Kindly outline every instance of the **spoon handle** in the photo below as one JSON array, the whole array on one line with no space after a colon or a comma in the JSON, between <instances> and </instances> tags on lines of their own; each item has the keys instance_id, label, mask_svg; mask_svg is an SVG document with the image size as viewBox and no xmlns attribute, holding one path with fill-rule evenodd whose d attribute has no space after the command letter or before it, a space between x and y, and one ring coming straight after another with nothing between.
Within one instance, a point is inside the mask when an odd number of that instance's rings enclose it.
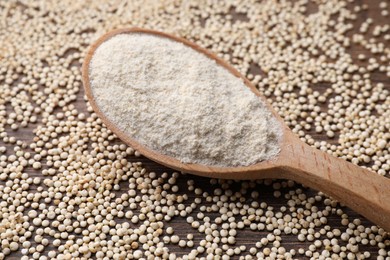
<instances>
[{"instance_id":1,"label":"spoon handle","mask_svg":"<svg viewBox=\"0 0 390 260\"><path fill-rule=\"evenodd\" d=\"M390 231L390 179L384 177L339 158L337 158L301 142L293 142L286 150L283 157L283 169L288 172L290 178L310 187L320 190L364 216L387 231Z\"/></svg>"}]
</instances>

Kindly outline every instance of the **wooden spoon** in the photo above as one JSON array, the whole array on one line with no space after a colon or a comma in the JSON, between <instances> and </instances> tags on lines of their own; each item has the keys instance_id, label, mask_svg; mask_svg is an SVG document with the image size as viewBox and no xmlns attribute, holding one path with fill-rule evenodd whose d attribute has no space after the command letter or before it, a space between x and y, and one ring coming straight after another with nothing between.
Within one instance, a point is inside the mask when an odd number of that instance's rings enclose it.
<instances>
[{"instance_id":1,"label":"wooden spoon","mask_svg":"<svg viewBox=\"0 0 390 260\"><path fill-rule=\"evenodd\" d=\"M108 128L114 132L118 137L144 155L152 160L176 170L214 178L237 179L252 179L279 178L293 180L323 192L346 205L386 230L390 232L390 180L375 173L311 147L296 137L253 85L232 66L212 53L187 40L168 34L156 31L138 28L113 30L104 35L92 45L84 61L82 69L83 81L86 93L92 107ZM281 151L274 159L243 167L213 167L197 164L185 164L174 158L156 152L139 143L130 136L125 134L103 114L96 103L91 89L89 75L89 65L96 48L106 40L116 35L126 33L144 33L167 38L182 43L207 56L215 61L236 76L241 78L245 83L259 98L263 99L272 113L283 124L283 136L281 142Z\"/></svg>"}]
</instances>

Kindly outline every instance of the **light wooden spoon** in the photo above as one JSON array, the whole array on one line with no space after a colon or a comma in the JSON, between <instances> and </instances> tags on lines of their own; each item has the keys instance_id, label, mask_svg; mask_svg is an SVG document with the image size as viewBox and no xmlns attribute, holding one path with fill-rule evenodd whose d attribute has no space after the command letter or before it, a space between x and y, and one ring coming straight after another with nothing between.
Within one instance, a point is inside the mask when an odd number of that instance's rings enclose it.
<instances>
[{"instance_id":1,"label":"light wooden spoon","mask_svg":"<svg viewBox=\"0 0 390 260\"><path fill-rule=\"evenodd\" d=\"M104 35L91 46L82 66L83 81L86 93L92 107L109 129L113 131L118 137L150 159L168 167L181 171L214 178L237 179L252 179L275 178L290 179L323 192L346 205L386 230L390 232L390 180L375 173L311 147L296 137L253 85L232 66L212 53L184 39L168 34L156 31L138 28L131 28L112 31ZM271 160L265 161L245 167L213 167L196 164L185 164L174 158L156 152L139 143L123 132L104 115L96 103L91 89L89 75L89 65L96 48L106 40L118 34L125 33L143 33L168 38L174 41L180 42L209 57L225 68L234 75L242 79L248 87L261 99L265 102L272 113L283 125L283 136L280 144L281 150L278 156Z\"/></svg>"}]
</instances>

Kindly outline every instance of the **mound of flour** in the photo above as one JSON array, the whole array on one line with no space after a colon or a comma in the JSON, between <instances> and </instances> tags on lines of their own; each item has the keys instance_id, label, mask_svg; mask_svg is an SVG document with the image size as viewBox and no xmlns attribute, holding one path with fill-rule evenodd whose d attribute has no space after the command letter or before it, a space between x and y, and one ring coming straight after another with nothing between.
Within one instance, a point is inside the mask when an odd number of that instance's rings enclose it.
<instances>
[{"instance_id":1,"label":"mound of flour","mask_svg":"<svg viewBox=\"0 0 390 260\"><path fill-rule=\"evenodd\" d=\"M276 156L280 150L281 126L268 110L263 101L256 96L243 82L213 60L185 45L166 38L142 33L118 34L100 45L96 50L90 64L90 85L97 104L108 119L126 134L148 148L177 159L185 163L194 163L212 166L228 167L235 166L247 166Z\"/></svg>"}]
</instances>

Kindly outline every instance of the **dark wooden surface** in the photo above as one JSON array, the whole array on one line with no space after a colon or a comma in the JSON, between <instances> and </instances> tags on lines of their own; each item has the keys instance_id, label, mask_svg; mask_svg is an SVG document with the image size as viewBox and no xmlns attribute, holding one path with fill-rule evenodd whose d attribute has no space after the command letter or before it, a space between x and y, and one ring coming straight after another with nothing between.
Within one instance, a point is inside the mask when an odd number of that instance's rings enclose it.
<instances>
[{"instance_id":1,"label":"dark wooden surface","mask_svg":"<svg viewBox=\"0 0 390 260\"><path fill-rule=\"evenodd\" d=\"M369 5L369 9L363 12L354 23L356 29L364 21L369 17L374 19L374 24L390 24L390 16L384 17L379 14L379 1L367 1L358 0L351 4L351 8L356 5L361 5L364 3ZM273 195L273 190L272 186L261 184L257 184L255 188L260 194L258 201L263 201L277 209L286 205L287 200L282 197L276 199ZM239 230L236 240L236 245L247 245L247 250L269 233L265 231L257 232L247 230ZM201 236L187 224L185 218L175 218L167 224L174 227L177 234L182 235L193 233L195 245L201 240ZM191 179L195 180L196 185L201 187L206 191L211 192L213 188L210 184L209 179L190 175L184 175L179 178L179 187L182 188L180 192L186 192L186 184L187 180ZM287 250L292 249L307 248L313 242L299 242L295 235L282 235L282 244ZM173 171L142 157L138 158L133 157L129 160L143 162L146 167L149 171L155 171L156 173L169 172ZM10 135L22 140L26 140L29 144L33 137L32 128L22 128L16 131L8 131ZM382 73L377 72L373 72L371 78L374 83L382 82L390 90L390 79ZM340 221L340 217L336 215L332 215L328 217L328 224L333 228L338 228L341 230L345 230ZM342 209L348 214L351 220L358 217L362 220L362 224L368 227L373 224L347 208ZM74 105L81 111L86 111L86 107L83 98L83 91L80 91L77 101ZM361 252L367 251L371 252L373 260L377 254L378 248L375 246L359 246ZM354 58L360 53L365 53L368 57L368 52L359 47L352 46L349 50ZM192 250L187 248L182 249L177 246L168 245L172 252L177 252L179 256L184 253L188 253ZM329 140L326 136L310 133L318 140L326 140L335 144L336 140ZM35 171L29 168L28 173L32 176L41 176L40 171ZM317 191L302 187L306 194L313 195L317 193ZM12 254L8 259L19 259L21 256L20 252ZM238 19L243 19L244 14L233 14ZM252 68L252 72L256 74L260 73L257 68ZM56 250L52 246L48 246L45 252L52 250ZM319 85L314 88L322 89L328 86ZM196 196L191 191L188 197L193 198ZM246 202L252 201L250 196L246 196ZM297 254L296 258L305 259L305 258ZM323 203L319 203L319 208L324 207ZM122 185L122 189L126 189L127 185ZM236 186L240 187L240 182L237 182ZM386 0L385 1L390 5L390 1ZM312 9L307 12L316 11ZM196 214L198 210L191 214ZM115 142L120 143L117 139ZM36 124L31 126L36 127ZM11 146L8 150L12 149Z\"/></svg>"}]
</instances>

